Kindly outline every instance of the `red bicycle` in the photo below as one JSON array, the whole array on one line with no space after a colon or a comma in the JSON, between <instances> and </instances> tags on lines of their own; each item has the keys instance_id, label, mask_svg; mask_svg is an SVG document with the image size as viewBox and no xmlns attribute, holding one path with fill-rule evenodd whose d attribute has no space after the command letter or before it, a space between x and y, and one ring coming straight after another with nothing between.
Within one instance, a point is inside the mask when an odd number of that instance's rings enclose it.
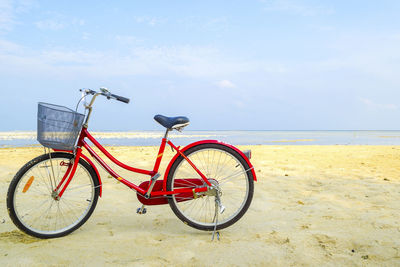
<instances>
[{"instance_id":1,"label":"red bicycle","mask_svg":"<svg viewBox=\"0 0 400 267\"><path fill-rule=\"evenodd\" d=\"M243 152L231 145L215 140L205 140L196 142L181 148L174 145L168 138L168 133L173 130L180 131L190 123L187 117L169 117L157 115L153 118L166 128L152 171L131 167L115 159L88 131L88 124L96 97L100 95L128 103L129 99L111 93L103 87L99 92L91 90L81 90L83 97L92 96L90 103L84 102L86 115L77 112L61 106L39 103L38 112L38 141L43 145L54 150L32 159L21 168L10 183L7 196L7 205L10 217L16 226L27 234L40 238L53 238L67 235L82 226L92 214L96 206L98 197L102 195L102 183L100 175L95 165L82 151L83 148L112 176L131 189L135 190L142 205L137 212L142 214L146 212L145 205L156 205L169 204L176 216L186 224L199 230L214 231L228 227L238 221L247 210L252 200L256 175L250 160L251 151ZM150 176L150 180L138 185L134 184L119 175L108 166L86 141L90 140L101 152L117 165L132 172ZM176 152L165 171L163 180L159 180L159 167L167 144Z\"/></svg>"}]
</instances>

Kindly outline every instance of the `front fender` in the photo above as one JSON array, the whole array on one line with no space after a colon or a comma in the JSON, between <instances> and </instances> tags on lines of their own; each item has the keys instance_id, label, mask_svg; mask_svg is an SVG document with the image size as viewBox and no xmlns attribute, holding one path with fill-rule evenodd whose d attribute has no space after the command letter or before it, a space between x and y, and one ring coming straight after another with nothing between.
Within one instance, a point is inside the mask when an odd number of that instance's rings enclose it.
<instances>
[{"instance_id":1,"label":"front fender","mask_svg":"<svg viewBox=\"0 0 400 267\"><path fill-rule=\"evenodd\" d=\"M254 168L250 161L243 152L234 146L217 140L201 140L203 141L198 141L190 144L179 150L182 152L184 152L189 149L195 146L208 143L211 143L223 145L232 149L239 153L249 166L251 170L253 177L254 181L257 181L256 174L254 170ZM174 157L170 161L164 174L164 182L163 187L165 191L166 189L167 178L173 163L174 163L176 159L181 155L177 152Z\"/></svg>"},{"instance_id":2,"label":"front fender","mask_svg":"<svg viewBox=\"0 0 400 267\"><path fill-rule=\"evenodd\" d=\"M86 155L82 154L81 153L81 157L91 165L95 171L96 174L98 178L99 186L99 196L102 197L102 183L100 175L97 168L94 164ZM62 150L54 149L53 150L57 152L62 152L73 153L73 151Z\"/></svg>"}]
</instances>

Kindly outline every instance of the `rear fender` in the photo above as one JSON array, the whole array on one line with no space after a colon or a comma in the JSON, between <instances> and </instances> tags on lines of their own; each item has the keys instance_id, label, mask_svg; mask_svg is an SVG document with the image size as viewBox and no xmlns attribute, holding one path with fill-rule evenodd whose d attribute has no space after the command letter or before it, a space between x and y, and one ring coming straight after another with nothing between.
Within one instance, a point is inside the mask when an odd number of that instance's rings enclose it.
<instances>
[{"instance_id":1,"label":"rear fender","mask_svg":"<svg viewBox=\"0 0 400 267\"><path fill-rule=\"evenodd\" d=\"M81 153L81 157L92 166L95 171L96 174L98 179L99 185L99 190L100 188L99 195L101 198L102 196L102 183L100 175L97 168L94 164L86 155L82 154ZM64 150L52 149L57 152L62 152L73 153L73 151Z\"/></svg>"},{"instance_id":2,"label":"rear fender","mask_svg":"<svg viewBox=\"0 0 400 267\"><path fill-rule=\"evenodd\" d=\"M256 174L254 170L254 168L250 161L243 152L234 146L217 140L201 140L203 141L198 141L190 144L179 150L182 152L184 152L189 149L195 146L208 143L219 144L230 148L234 150L238 153L239 153L249 166L251 170L253 177L254 181L257 181ZM181 155L177 152L168 165L164 175L164 180L163 189L166 191L167 178L173 163L174 163L176 159Z\"/></svg>"}]
</instances>

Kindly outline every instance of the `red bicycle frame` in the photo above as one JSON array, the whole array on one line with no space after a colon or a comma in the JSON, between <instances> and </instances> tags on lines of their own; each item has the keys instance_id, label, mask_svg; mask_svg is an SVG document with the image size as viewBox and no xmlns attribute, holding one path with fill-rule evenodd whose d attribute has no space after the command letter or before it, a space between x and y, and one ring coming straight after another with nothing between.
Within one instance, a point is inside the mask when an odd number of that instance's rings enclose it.
<instances>
[{"instance_id":1,"label":"red bicycle frame","mask_svg":"<svg viewBox=\"0 0 400 267\"><path fill-rule=\"evenodd\" d=\"M193 193L205 192L211 184L206 177L194 164L190 159L185 156L183 152L185 149L181 150L179 146L177 147L169 140L165 136L162 140L156 160L154 165L153 170L147 170L131 167L119 161L110 154L88 131L86 127L83 127L77 143L77 148L75 152L75 158L73 164L69 164L68 168L62 179L54 191L58 192L57 199L61 198L73 177L75 173L80 157L82 157L87 161L95 168L93 164L86 156L82 154L82 147L84 147L89 153L109 174L128 187L134 190L140 194L144 195L149 192L138 186L123 178L110 168L92 148L88 144L84 139L87 138L105 155L114 163L123 168L132 172L148 175L153 178L158 172L165 148L166 144L167 144L177 151L175 158L180 155L188 162L204 181L205 185L201 187L191 188L179 188L172 191L166 191L166 178L164 175L164 185L162 190L152 191L148 196L150 197L171 195L181 193ZM171 163L170 164L167 170L169 170ZM97 172L99 179L101 178ZM99 182L101 186L101 181L99 181Z\"/></svg>"}]
</instances>

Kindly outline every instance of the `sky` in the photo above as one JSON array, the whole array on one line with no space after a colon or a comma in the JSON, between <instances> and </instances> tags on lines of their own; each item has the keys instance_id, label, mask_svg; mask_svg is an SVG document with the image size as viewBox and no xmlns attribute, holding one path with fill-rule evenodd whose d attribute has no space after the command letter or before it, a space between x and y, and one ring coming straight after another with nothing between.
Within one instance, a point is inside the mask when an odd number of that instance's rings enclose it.
<instances>
[{"instance_id":1,"label":"sky","mask_svg":"<svg viewBox=\"0 0 400 267\"><path fill-rule=\"evenodd\" d=\"M37 102L46 102L74 108L80 97L79 89L107 87L111 92L131 99L130 104L98 98L95 104L89 128L98 131L163 130L152 118L157 114L172 116L184 115L190 118L190 130L400 130L400 1L355 0L351 1L260 0L236 1L62 1L0 0L0 90L2 98L0 106L1 123L0 131L36 130Z\"/></svg>"}]
</instances>

